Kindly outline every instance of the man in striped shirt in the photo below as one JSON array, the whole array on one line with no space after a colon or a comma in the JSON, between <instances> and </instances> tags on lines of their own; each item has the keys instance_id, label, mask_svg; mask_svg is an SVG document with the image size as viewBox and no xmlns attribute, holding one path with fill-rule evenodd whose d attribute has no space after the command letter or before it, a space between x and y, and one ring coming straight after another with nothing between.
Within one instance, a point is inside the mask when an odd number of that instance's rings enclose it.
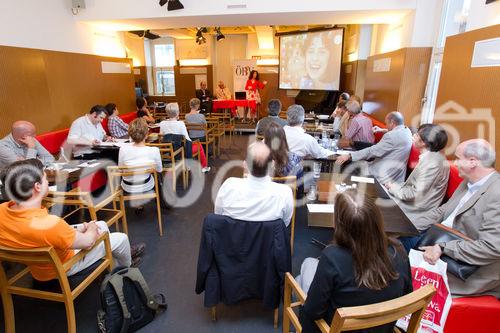
<instances>
[{"instance_id":1,"label":"man in striped shirt","mask_svg":"<svg viewBox=\"0 0 500 333\"><path fill-rule=\"evenodd\" d=\"M373 132L372 123L370 119L362 114L360 105L357 101L351 100L346 105L347 110L351 118L349 126L345 134L344 139L349 140L351 147L354 142L360 142L369 143L373 144L375 141Z\"/></svg>"},{"instance_id":2,"label":"man in striped shirt","mask_svg":"<svg viewBox=\"0 0 500 333\"><path fill-rule=\"evenodd\" d=\"M128 131L129 125L123 121L120 117L118 117L119 112L116 106L116 104L112 103L107 103L106 108L108 115L108 130L112 137L119 138L128 138Z\"/></svg>"}]
</instances>

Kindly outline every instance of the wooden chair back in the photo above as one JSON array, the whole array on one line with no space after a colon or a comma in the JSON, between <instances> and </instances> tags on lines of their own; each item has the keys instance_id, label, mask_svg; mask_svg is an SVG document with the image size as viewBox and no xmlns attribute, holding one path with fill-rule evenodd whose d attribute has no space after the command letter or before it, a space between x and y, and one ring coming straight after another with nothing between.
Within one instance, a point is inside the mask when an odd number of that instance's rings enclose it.
<instances>
[{"instance_id":1,"label":"wooden chair back","mask_svg":"<svg viewBox=\"0 0 500 333\"><path fill-rule=\"evenodd\" d=\"M34 298L62 302L65 304L67 318L68 332L72 333L76 333L76 323L74 307L74 299L94 281L98 277L106 270L111 271L113 263L112 254L108 233L104 233L89 250L81 250L65 263L61 262L54 248L50 247L27 249L17 249L0 246L0 292L2 299L4 311L5 329L6 332L15 332L15 319L12 295L17 295ZM53 266L61 288L61 293L38 290L16 285L16 283L30 272L29 266L23 269L12 277L8 278L1 262L10 262L19 263L25 265L48 265ZM105 256L100 264L77 286L72 290L70 286L66 271L85 256L89 251L93 250L96 246L100 246L104 241L105 252Z\"/></svg>"},{"instance_id":2,"label":"wooden chair back","mask_svg":"<svg viewBox=\"0 0 500 333\"><path fill-rule=\"evenodd\" d=\"M345 331L359 330L374 327L393 322L407 315L411 315L407 333L417 333L421 319L436 290L432 285L429 284L416 290L411 293L392 300L368 305L360 306L338 308L335 313L330 326L322 319L316 320L316 324L322 333L337 333ZM284 300L283 329L284 333L290 331L290 322L294 326L297 332L302 332L302 327L294 310L305 303L307 296L290 273L286 273L285 280ZM292 303L292 293L296 295L297 301Z\"/></svg>"},{"instance_id":3,"label":"wooden chair back","mask_svg":"<svg viewBox=\"0 0 500 333\"><path fill-rule=\"evenodd\" d=\"M163 162L169 164L166 167L164 163L163 172L173 172L173 190L176 191L176 182L179 171L182 173L184 190L187 186L188 177L184 154L184 147L180 147L175 151L172 142L163 142L161 143L150 143L145 145L159 148L161 156Z\"/></svg>"},{"instance_id":4,"label":"wooden chair back","mask_svg":"<svg viewBox=\"0 0 500 333\"><path fill-rule=\"evenodd\" d=\"M295 176L285 176L281 177L272 177L272 181L283 184L288 185L292 190L293 198L294 202L293 213L291 220L290 226L291 230L291 237L290 241L291 249L291 253L293 256L294 244L294 240L295 222L296 210L297 202L296 204L297 186L297 177Z\"/></svg>"}]
</instances>

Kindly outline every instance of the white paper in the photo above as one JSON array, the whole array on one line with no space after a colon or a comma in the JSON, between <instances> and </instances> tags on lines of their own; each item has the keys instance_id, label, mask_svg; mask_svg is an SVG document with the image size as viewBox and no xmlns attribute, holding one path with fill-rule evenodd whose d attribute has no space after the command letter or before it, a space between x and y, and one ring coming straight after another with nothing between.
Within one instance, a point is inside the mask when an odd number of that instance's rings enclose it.
<instances>
[{"instance_id":1,"label":"white paper","mask_svg":"<svg viewBox=\"0 0 500 333\"><path fill-rule=\"evenodd\" d=\"M366 177L351 176L351 181L356 182L369 183L374 184L374 178Z\"/></svg>"},{"instance_id":2,"label":"white paper","mask_svg":"<svg viewBox=\"0 0 500 333\"><path fill-rule=\"evenodd\" d=\"M334 152L338 155L347 155L351 153L351 151L343 150L338 150Z\"/></svg>"},{"instance_id":3,"label":"white paper","mask_svg":"<svg viewBox=\"0 0 500 333\"><path fill-rule=\"evenodd\" d=\"M351 182L365 183L374 184L375 184L375 180L374 178L366 177L351 176Z\"/></svg>"},{"instance_id":4,"label":"white paper","mask_svg":"<svg viewBox=\"0 0 500 333\"><path fill-rule=\"evenodd\" d=\"M101 142L96 146L116 146L116 143L114 142Z\"/></svg>"},{"instance_id":5,"label":"white paper","mask_svg":"<svg viewBox=\"0 0 500 333\"><path fill-rule=\"evenodd\" d=\"M70 168L68 169L63 169L63 171L65 171L69 173L79 170L79 168Z\"/></svg>"},{"instance_id":6,"label":"white paper","mask_svg":"<svg viewBox=\"0 0 500 333\"><path fill-rule=\"evenodd\" d=\"M100 164L100 162L88 161L90 162L85 162L78 165L78 167L92 167L96 166ZM77 169L72 169L73 171L79 169L77 168Z\"/></svg>"},{"instance_id":7,"label":"white paper","mask_svg":"<svg viewBox=\"0 0 500 333\"><path fill-rule=\"evenodd\" d=\"M332 204L307 204L308 211L311 213L333 213L334 211L334 205Z\"/></svg>"}]
</instances>

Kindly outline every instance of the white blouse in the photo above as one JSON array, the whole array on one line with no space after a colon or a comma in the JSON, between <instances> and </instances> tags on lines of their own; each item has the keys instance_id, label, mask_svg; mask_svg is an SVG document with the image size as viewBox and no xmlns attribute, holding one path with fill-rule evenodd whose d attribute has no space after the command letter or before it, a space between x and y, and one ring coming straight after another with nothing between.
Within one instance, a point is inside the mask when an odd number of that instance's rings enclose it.
<instances>
[{"instance_id":1,"label":"white blouse","mask_svg":"<svg viewBox=\"0 0 500 333\"><path fill-rule=\"evenodd\" d=\"M184 122L183 121L173 120L164 120L159 123L160 128L160 132L162 135L169 134L175 134L184 135L184 136L187 140L191 141L186 127Z\"/></svg>"},{"instance_id":2,"label":"white blouse","mask_svg":"<svg viewBox=\"0 0 500 333\"><path fill-rule=\"evenodd\" d=\"M133 145L124 145L120 148L119 155L118 165L123 166L136 166L150 164L154 165L157 172L161 173L163 168L159 148L146 146L141 147ZM149 191L154 188L154 180L152 176L145 174L147 175L138 175L123 177L121 185L124 191L131 193L141 193ZM134 183L133 185L126 184L124 181Z\"/></svg>"}]
</instances>

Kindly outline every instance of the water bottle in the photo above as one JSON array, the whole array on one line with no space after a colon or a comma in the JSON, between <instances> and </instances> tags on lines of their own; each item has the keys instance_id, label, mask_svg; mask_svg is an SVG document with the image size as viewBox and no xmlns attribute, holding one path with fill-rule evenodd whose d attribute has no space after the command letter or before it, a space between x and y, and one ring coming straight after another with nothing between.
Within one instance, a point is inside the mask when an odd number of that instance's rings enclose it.
<instances>
[{"instance_id":1,"label":"water bottle","mask_svg":"<svg viewBox=\"0 0 500 333\"><path fill-rule=\"evenodd\" d=\"M325 130L322 131L322 136L321 140L323 148L328 148L329 143L328 140L327 131Z\"/></svg>"}]
</instances>

